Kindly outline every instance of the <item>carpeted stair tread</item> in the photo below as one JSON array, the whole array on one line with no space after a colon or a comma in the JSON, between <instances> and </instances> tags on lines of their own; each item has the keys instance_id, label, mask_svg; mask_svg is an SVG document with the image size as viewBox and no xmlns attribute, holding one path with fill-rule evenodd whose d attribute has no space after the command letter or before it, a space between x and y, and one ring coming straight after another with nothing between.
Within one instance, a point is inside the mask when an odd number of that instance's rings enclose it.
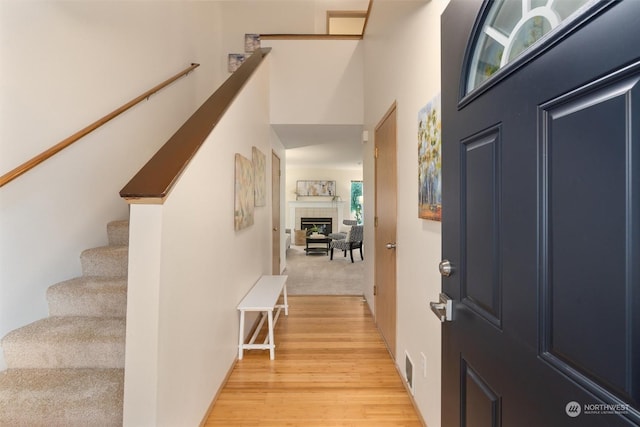
<instances>
[{"instance_id":1,"label":"carpeted stair tread","mask_svg":"<svg viewBox=\"0 0 640 427\"><path fill-rule=\"evenodd\" d=\"M129 220L118 220L116 221L112 221L107 224L107 233L108 237L109 245L113 245L117 246L128 245L129 241Z\"/></svg>"},{"instance_id":2,"label":"carpeted stair tread","mask_svg":"<svg viewBox=\"0 0 640 427\"><path fill-rule=\"evenodd\" d=\"M128 246L105 246L88 249L83 251L80 256L82 267L83 276L121 277L126 277L128 272Z\"/></svg>"},{"instance_id":3,"label":"carpeted stair tread","mask_svg":"<svg viewBox=\"0 0 640 427\"><path fill-rule=\"evenodd\" d=\"M6 363L9 368L83 368L87 367L106 368L124 368L125 332L125 319L120 317L91 317L61 316L42 319L8 333L2 340Z\"/></svg>"},{"instance_id":4,"label":"carpeted stair tread","mask_svg":"<svg viewBox=\"0 0 640 427\"><path fill-rule=\"evenodd\" d=\"M0 426L57 427L122 426L124 369L10 369L0 373Z\"/></svg>"},{"instance_id":5,"label":"carpeted stair tread","mask_svg":"<svg viewBox=\"0 0 640 427\"><path fill-rule=\"evenodd\" d=\"M49 305L49 312L51 316L88 316L111 317L126 317L127 278L96 277L84 276L59 283L48 288L47 293L47 298Z\"/></svg>"},{"instance_id":6,"label":"carpeted stair tread","mask_svg":"<svg viewBox=\"0 0 640 427\"><path fill-rule=\"evenodd\" d=\"M33 427L118 426L122 426L124 375L129 225L128 219L107 223L108 246L84 250L80 256L83 276L52 285L47 291L50 316L8 333L1 341L8 369L0 373L0 426Z\"/></svg>"}]
</instances>

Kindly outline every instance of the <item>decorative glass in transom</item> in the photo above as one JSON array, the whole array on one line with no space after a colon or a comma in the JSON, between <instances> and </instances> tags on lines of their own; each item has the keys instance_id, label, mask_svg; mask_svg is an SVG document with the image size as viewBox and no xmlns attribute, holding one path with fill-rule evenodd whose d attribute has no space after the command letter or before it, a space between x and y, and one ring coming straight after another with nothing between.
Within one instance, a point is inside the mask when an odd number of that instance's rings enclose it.
<instances>
[{"instance_id":1,"label":"decorative glass in transom","mask_svg":"<svg viewBox=\"0 0 640 427\"><path fill-rule=\"evenodd\" d=\"M589 3L593 3L596 0L494 0L491 5L480 28L480 33L476 39L468 72L467 84L465 93L469 93L488 79L500 69L524 53L546 35L555 29L579 15L578 11Z\"/></svg>"}]
</instances>

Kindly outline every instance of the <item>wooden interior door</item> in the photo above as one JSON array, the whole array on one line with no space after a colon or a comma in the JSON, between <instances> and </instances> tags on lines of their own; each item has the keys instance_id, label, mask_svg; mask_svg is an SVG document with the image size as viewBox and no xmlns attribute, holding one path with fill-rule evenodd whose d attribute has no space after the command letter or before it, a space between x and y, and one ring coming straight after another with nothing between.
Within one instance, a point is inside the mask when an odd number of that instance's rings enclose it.
<instances>
[{"instance_id":1,"label":"wooden interior door","mask_svg":"<svg viewBox=\"0 0 640 427\"><path fill-rule=\"evenodd\" d=\"M272 274L277 275L281 274L281 245L282 231L280 227L281 218L280 207L280 191L281 179L280 158L272 151L271 186L272 226Z\"/></svg>"},{"instance_id":2,"label":"wooden interior door","mask_svg":"<svg viewBox=\"0 0 640 427\"><path fill-rule=\"evenodd\" d=\"M375 231L375 316L376 322L391 354L395 359L396 347L396 236L397 214L397 176L396 107L395 102L375 130L375 217L374 221Z\"/></svg>"},{"instance_id":3,"label":"wooden interior door","mask_svg":"<svg viewBox=\"0 0 640 427\"><path fill-rule=\"evenodd\" d=\"M519 37L535 35L531 30L574 2L489 2L452 0L442 16L443 198L443 257L451 262L452 273L443 269L442 290L453 302L453 320L442 324L442 426L574 426L587 427L640 425L640 113L640 1L589 1L573 15L575 19L558 26L493 75L485 72L499 56L495 46L520 40L502 35L508 16L528 21L512 27ZM495 13L493 6L506 8Z\"/></svg>"}]
</instances>

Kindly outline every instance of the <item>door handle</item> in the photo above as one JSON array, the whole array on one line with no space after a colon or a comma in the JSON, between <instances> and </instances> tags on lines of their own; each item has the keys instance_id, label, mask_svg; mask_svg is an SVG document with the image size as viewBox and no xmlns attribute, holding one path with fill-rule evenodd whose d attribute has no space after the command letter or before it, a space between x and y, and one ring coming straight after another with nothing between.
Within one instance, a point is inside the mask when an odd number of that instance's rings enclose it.
<instances>
[{"instance_id":1,"label":"door handle","mask_svg":"<svg viewBox=\"0 0 640 427\"><path fill-rule=\"evenodd\" d=\"M278 229L279 228L275 227L274 226L273 231L278 231Z\"/></svg>"},{"instance_id":2,"label":"door handle","mask_svg":"<svg viewBox=\"0 0 640 427\"><path fill-rule=\"evenodd\" d=\"M388 243L384 246L388 249L395 249L397 246L397 244L395 243Z\"/></svg>"},{"instance_id":3,"label":"door handle","mask_svg":"<svg viewBox=\"0 0 640 427\"><path fill-rule=\"evenodd\" d=\"M439 264L439 268L440 274L444 277L450 277L453 271L453 266L451 262L449 260L445 259L446 260L442 260Z\"/></svg>"},{"instance_id":4,"label":"door handle","mask_svg":"<svg viewBox=\"0 0 640 427\"><path fill-rule=\"evenodd\" d=\"M449 321L453 321L453 300L447 295L443 293L440 293L439 298L439 302L430 302L430 307L433 313L438 317L441 322Z\"/></svg>"}]
</instances>

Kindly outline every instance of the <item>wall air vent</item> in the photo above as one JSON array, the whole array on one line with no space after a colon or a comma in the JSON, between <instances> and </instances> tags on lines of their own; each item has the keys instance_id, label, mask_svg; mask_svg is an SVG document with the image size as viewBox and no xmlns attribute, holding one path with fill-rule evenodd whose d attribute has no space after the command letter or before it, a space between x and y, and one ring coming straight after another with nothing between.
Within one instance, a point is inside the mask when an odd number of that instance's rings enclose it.
<instances>
[{"instance_id":1,"label":"wall air vent","mask_svg":"<svg viewBox=\"0 0 640 427\"><path fill-rule=\"evenodd\" d=\"M414 395L413 372L413 363L407 351L405 349L405 379L407 383L409 389L412 395Z\"/></svg>"}]
</instances>

